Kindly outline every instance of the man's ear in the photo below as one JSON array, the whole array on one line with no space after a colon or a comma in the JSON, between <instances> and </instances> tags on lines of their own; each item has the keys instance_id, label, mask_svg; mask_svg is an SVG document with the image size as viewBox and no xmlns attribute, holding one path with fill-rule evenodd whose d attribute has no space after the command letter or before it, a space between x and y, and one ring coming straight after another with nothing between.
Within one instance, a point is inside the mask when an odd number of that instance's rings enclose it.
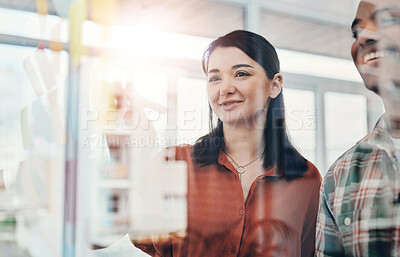
<instances>
[{"instance_id":1,"label":"man's ear","mask_svg":"<svg viewBox=\"0 0 400 257\"><path fill-rule=\"evenodd\" d=\"M279 95L282 90L283 81L283 77L281 73L276 73L271 81L270 88L270 98L274 99L275 98Z\"/></svg>"}]
</instances>

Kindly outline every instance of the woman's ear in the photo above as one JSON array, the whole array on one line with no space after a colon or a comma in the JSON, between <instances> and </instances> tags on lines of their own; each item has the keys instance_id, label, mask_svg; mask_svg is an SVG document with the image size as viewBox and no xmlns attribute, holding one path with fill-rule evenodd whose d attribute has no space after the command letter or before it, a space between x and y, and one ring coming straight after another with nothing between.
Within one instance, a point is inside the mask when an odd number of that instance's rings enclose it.
<instances>
[{"instance_id":1,"label":"woman's ear","mask_svg":"<svg viewBox=\"0 0 400 257\"><path fill-rule=\"evenodd\" d=\"M281 73L276 73L271 81L270 88L270 98L276 98L280 93L282 89L283 79L283 77Z\"/></svg>"}]
</instances>

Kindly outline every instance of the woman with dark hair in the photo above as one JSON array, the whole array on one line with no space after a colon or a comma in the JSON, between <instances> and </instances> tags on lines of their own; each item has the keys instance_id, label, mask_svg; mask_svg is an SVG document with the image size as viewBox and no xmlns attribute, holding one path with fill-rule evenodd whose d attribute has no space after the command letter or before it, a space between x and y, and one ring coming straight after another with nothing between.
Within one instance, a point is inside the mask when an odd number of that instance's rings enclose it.
<instances>
[{"instance_id":1,"label":"woman with dark hair","mask_svg":"<svg viewBox=\"0 0 400 257\"><path fill-rule=\"evenodd\" d=\"M210 106L210 120L213 125L212 115L217 117L216 126L211 128L211 132L198 140L194 146L175 147L175 159L188 161L188 216L186 236L181 240L173 239L168 243L159 244L154 241L151 247L135 245L154 256L312 256L314 252L315 227L318 204L318 195L321 178L316 167L305 159L290 143L285 122L282 88L283 78L281 74L278 56L273 46L263 37L254 33L242 30L237 30L217 39L210 44L203 57L203 68L208 80L207 90Z\"/></svg>"}]
</instances>

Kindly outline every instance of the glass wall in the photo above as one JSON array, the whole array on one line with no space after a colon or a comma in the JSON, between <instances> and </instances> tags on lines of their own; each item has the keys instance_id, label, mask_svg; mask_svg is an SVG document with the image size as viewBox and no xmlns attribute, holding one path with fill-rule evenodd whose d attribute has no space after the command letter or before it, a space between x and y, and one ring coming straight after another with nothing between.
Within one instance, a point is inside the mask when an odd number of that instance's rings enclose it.
<instances>
[{"instance_id":1,"label":"glass wall","mask_svg":"<svg viewBox=\"0 0 400 257\"><path fill-rule=\"evenodd\" d=\"M48 256L59 256L61 252L63 201L63 184L65 133L65 103L66 89L65 85L68 63L68 54L64 52L58 52L21 46L2 44L0 50L2 58L1 65L1 108L0 119L1 143L0 147L1 157L1 184L0 188L1 202L0 212L1 222L0 234L3 242L18 242L18 246L32 255L44 254Z\"/></svg>"},{"instance_id":2,"label":"glass wall","mask_svg":"<svg viewBox=\"0 0 400 257\"><path fill-rule=\"evenodd\" d=\"M316 165L322 176L337 158L370 131L383 110L381 103L363 88L362 82L349 56L349 51L352 40L348 28L358 1L341 1L341 5L332 2L329 8L314 1L236 1L232 0L164 1L110 1L105 4L100 1L79 1L80 7L64 5L57 1L44 13L34 6L23 11L6 8L0 9L0 56L0 188L0 244L11 246L29 256L88 256L101 253L92 250L105 248L120 254L122 248L131 254L145 254L126 245L106 248L121 239L130 240L127 234L139 228L145 230L144 224L158 231L184 230L187 223L187 184L186 164L176 161L163 166L163 159L174 159L176 154L164 150L171 146L190 144L209 132L209 105L207 97L207 81L201 67L202 54L212 40L235 29L247 29L255 31L266 37L276 47L281 63L287 124L291 141L304 157ZM154 224L144 223L144 217L149 214L161 213L153 219L168 221ZM149 163L164 171L162 175L149 167ZM174 215L183 219L170 221ZM152 206L145 201L160 203Z\"/></svg>"}]
</instances>

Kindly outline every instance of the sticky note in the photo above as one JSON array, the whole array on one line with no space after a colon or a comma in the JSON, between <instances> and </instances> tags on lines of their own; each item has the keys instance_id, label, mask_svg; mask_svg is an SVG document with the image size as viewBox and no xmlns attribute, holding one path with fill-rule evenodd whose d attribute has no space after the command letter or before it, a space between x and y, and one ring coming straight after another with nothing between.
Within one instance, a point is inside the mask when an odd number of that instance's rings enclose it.
<instances>
[{"instance_id":1,"label":"sticky note","mask_svg":"<svg viewBox=\"0 0 400 257\"><path fill-rule=\"evenodd\" d=\"M28 56L25 60L23 64L24 70L28 77L35 92L37 96L40 96L43 92L42 84L41 84L39 76L40 76L36 71L33 61L33 56Z\"/></svg>"},{"instance_id":2,"label":"sticky note","mask_svg":"<svg viewBox=\"0 0 400 257\"><path fill-rule=\"evenodd\" d=\"M113 25L116 21L118 6L118 2L115 0L89 0L89 13L90 19L94 21L95 22L104 24L109 25Z\"/></svg>"},{"instance_id":3,"label":"sticky note","mask_svg":"<svg viewBox=\"0 0 400 257\"><path fill-rule=\"evenodd\" d=\"M20 123L21 121L21 134L24 150L28 150L33 148L33 142L29 127L29 107L27 106L21 110Z\"/></svg>"},{"instance_id":4,"label":"sticky note","mask_svg":"<svg viewBox=\"0 0 400 257\"><path fill-rule=\"evenodd\" d=\"M48 13L48 9L47 0L36 0L36 5L37 13L43 15L47 15Z\"/></svg>"},{"instance_id":5,"label":"sticky note","mask_svg":"<svg viewBox=\"0 0 400 257\"><path fill-rule=\"evenodd\" d=\"M48 90L52 88L56 83L55 75L54 71L44 50L36 50L34 54L34 60L36 61L36 65L40 76L45 86Z\"/></svg>"}]
</instances>

